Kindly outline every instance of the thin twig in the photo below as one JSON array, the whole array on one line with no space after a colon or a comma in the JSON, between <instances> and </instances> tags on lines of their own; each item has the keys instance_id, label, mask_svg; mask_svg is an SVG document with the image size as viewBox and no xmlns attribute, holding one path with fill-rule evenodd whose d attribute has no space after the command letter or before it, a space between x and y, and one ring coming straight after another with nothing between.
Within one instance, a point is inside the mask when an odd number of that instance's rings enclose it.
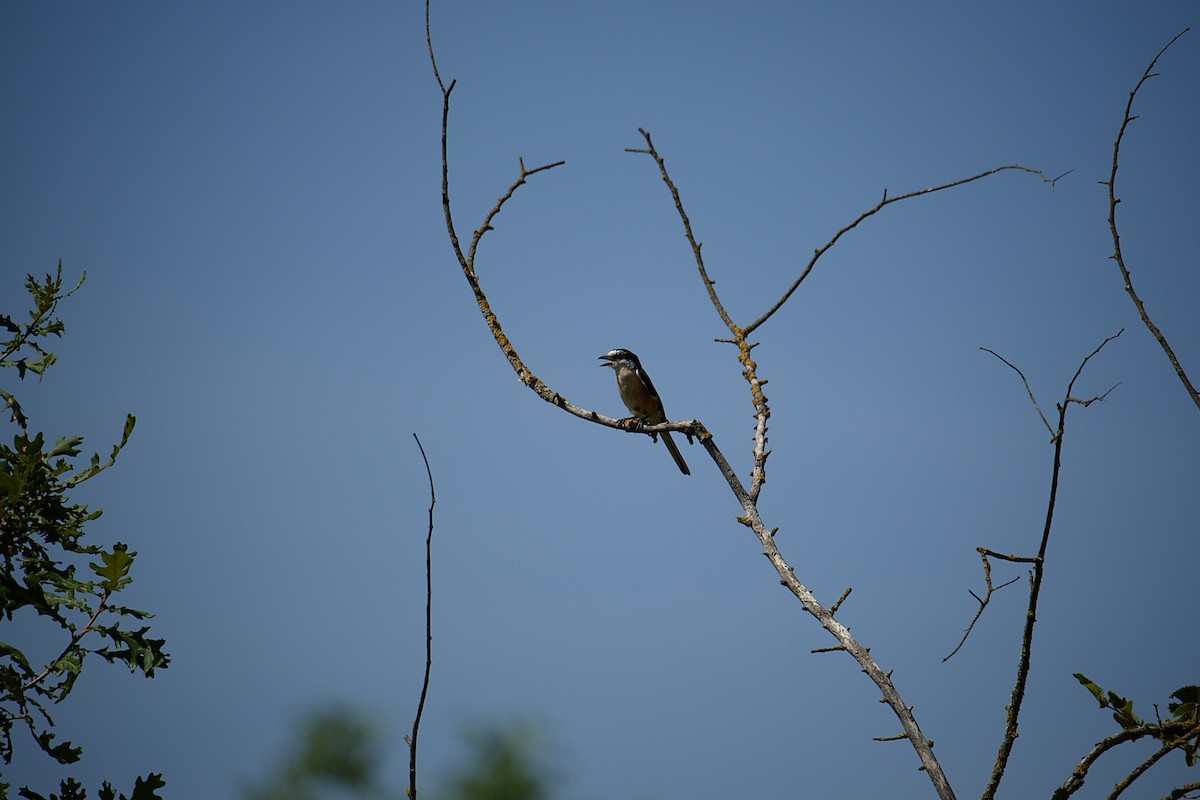
<instances>
[{"instance_id":1,"label":"thin twig","mask_svg":"<svg viewBox=\"0 0 1200 800\"><path fill-rule=\"evenodd\" d=\"M662 178L669 190L684 227L686 237L692 249L701 278L715 309L727 327L736 335L738 329L724 307L715 289L715 282L709 278L702 256L702 244L695 239L690 220L684 208L677 188L667 171L665 161L656 150L649 132L639 127L638 132L642 135L647 145L645 149L633 148L626 148L626 152L649 155L658 165Z\"/></svg>"},{"instance_id":2,"label":"thin twig","mask_svg":"<svg viewBox=\"0 0 1200 800\"><path fill-rule=\"evenodd\" d=\"M419 728L429 688L432 659L431 615L432 593L431 570L431 545L434 528L434 508L436 504L436 495L430 466L425 452L418 436L415 432L413 435L422 456L428 477L431 498L428 510L428 527L426 541L426 587L427 591L426 604L426 658L423 683L416 714L413 722L411 735L404 738L410 749L409 784L407 795L411 800L417 800L417 751Z\"/></svg>"},{"instance_id":3,"label":"thin twig","mask_svg":"<svg viewBox=\"0 0 1200 800\"><path fill-rule=\"evenodd\" d=\"M991 577L991 565L988 559L990 552L985 548L977 548L981 556L987 590L985 596L981 599L973 590L967 590L974 597L979 605L977 612L965 631L962 638L956 647L943 659L943 663L947 661L952 657L962 648L977 622L981 617L994 592L1004 588L1016 582L1021 577L1018 576L998 586L994 586Z\"/></svg>"},{"instance_id":4,"label":"thin twig","mask_svg":"<svg viewBox=\"0 0 1200 800\"><path fill-rule=\"evenodd\" d=\"M1072 397L1067 398L1067 403L1076 403L1086 407L1091 405L1092 403L1105 400L1112 391L1120 385L1120 381L1100 395L1097 395L1087 399L1083 399Z\"/></svg>"},{"instance_id":5,"label":"thin twig","mask_svg":"<svg viewBox=\"0 0 1200 800\"><path fill-rule=\"evenodd\" d=\"M560 161L540 166L530 170L526 169L523 158L518 159L520 172L519 177L498 200L485 217L481 226L474 232L467 256L467 260L473 273L474 269L475 254L479 243L485 233L494 229L490 223L501 210L503 206L513 195L518 188L526 183L527 178L539 172L563 165L565 161Z\"/></svg>"},{"instance_id":6,"label":"thin twig","mask_svg":"<svg viewBox=\"0 0 1200 800\"><path fill-rule=\"evenodd\" d=\"M964 185L985 178L1003 171L1014 170L1036 175L1053 188L1055 182L1070 173L1064 173L1054 178L1047 178L1043 171L1014 164L990 169L976 175L937 186L913 191L892 197L888 197L886 188L880 201L841 229L824 245L816 250L799 276L775 303L759 318L744 329L744 333L748 334L763 324L780 309L812 271L816 263L842 236L855 228L862 222L890 204Z\"/></svg>"},{"instance_id":7,"label":"thin twig","mask_svg":"<svg viewBox=\"0 0 1200 800\"><path fill-rule=\"evenodd\" d=\"M1015 583L1018 577L994 588L991 579L989 556L1010 562L1042 564L1042 557L1025 557L1000 553L979 546L977 549L981 556L983 562L987 592L982 599L972 591L970 592L979 604L979 608L960 641L951 653L944 658L943 662L954 656L963 646L990 601L993 592ZM1036 399L1022 370L999 354L989 348L981 347L981 349L996 357L1018 374L1033 406L1051 435L1051 443L1055 442L1058 436L1052 428ZM1104 400L1116 385L1103 394L1083 401L1068 395L1064 403L1074 402L1086 407L1097 401ZM1084 365L1100 348L1084 359ZM1113 336L1100 345L1102 348ZM1074 375L1077 379L1079 372Z\"/></svg>"},{"instance_id":8,"label":"thin twig","mask_svg":"<svg viewBox=\"0 0 1200 800\"><path fill-rule=\"evenodd\" d=\"M1116 207L1121 202L1116 195L1116 183L1121 145L1129 124L1138 117L1131 114L1135 98L1145 82L1159 74L1152 71L1160 57L1181 37L1191 29L1186 27L1161 49L1151 62L1129 96L1120 128L1113 146L1113 156L1109 180L1099 182L1108 187L1109 203L1108 221L1115 252L1110 256L1117 264L1124 280L1124 288L1134 304L1144 324L1158 342L1192 400L1200 409L1200 392L1194 387L1164 335L1151 319L1142 300L1132 284L1130 272L1124 260L1116 219Z\"/></svg>"},{"instance_id":9,"label":"thin twig","mask_svg":"<svg viewBox=\"0 0 1200 800\"><path fill-rule=\"evenodd\" d=\"M1017 372L1021 379L1029 397L1033 405L1051 436L1054 437L1054 432L1049 423L1045 415L1042 411L1030 387L1025 375L1020 369L991 349L984 347L980 347L980 349L993 355L1012 369Z\"/></svg>"},{"instance_id":10,"label":"thin twig","mask_svg":"<svg viewBox=\"0 0 1200 800\"><path fill-rule=\"evenodd\" d=\"M74 631L68 643L57 657L47 663L47 665L43 671L22 685L21 691L25 692L34 687L49 675L56 665L70 654L87 634L93 630L93 626L99 617L107 608L107 602L111 596L113 590L107 589L103 594L95 610L83 627Z\"/></svg>"},{"instance_id":11,"label":"thin twig","mask_svg":"<svg viewBox=\"0 0 1200 800\"><path fill-rule=\"evenodd\" d=\"M1057 405L1059 414L1057 430L1051 432L1054 446L1053 464L1045 522L1038 552L1033 566L1028 607L1026 614L1016 678L1007 710L1005 731L989 781L982 795L982 800L993 800L1006 769L1011 752L1018 735L1019 717L1024 698L1031 661L1033 636L1039 599L1044 576L1046 554L1052 527L1061 472L1066 417L1075 383L1090 360L1110 342L1121 335L1123 330L1104 339L1101 344L1083 359L1067 387L1063 401Z\"/></svg>"}]
</instances>

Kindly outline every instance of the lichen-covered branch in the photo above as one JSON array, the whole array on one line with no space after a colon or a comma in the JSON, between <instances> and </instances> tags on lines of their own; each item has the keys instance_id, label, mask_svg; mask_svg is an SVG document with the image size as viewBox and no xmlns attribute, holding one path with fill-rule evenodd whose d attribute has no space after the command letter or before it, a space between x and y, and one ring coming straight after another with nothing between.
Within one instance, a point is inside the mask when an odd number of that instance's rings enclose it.
<instances>
[{"instance_id":1,"label":"lichen-covered branch","mask_svg":"<svg viewBox=\"0 0 1200 800\"><path fill-rule=\"evenodd\" d=\"M1168 752L1183 747L1186 742L1200 733L1200 725L1194 722L1169 721L1127 728L1098 742L1080 761L1066 781L1054 791L1050 800L1066 800L1083 786L1091 767L1106 753L1123 744L1150 737L1164 741L1163 750L1149 757L1156 761ZM1168 796L1180 797L1188 791L1189 787L1179 787L1184 791L1180 794ZM1133 771L1139 776L1144 772L1140 766ZM1190 785L1192 789L1200 787L1199 783Z\"/></svg>"}]
</instances>

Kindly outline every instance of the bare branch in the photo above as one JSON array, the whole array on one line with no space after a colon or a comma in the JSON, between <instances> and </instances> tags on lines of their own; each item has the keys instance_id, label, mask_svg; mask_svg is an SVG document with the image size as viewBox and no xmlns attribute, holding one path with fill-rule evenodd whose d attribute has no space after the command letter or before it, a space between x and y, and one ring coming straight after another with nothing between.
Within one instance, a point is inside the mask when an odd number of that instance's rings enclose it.
<instances>
[{"instance_id":1,"label":"bare branch","mask_svg":"<svg viewBox=\"0 0 1200 800\"><path fill-rule=\"evenodd\" d=\"M426 23L427 45L434 74L443 95L443 108L441 134L442 178L442 202L446 227L457 259L469 280L474 281L474 258L479 241L487 231L492 230L491 221L530 175L562 165L564 160L526 170L523 159L519 159L520 173L518 178L501 197L485 217L483 223L474 233L468 252L463 254L454 223L449 192L448 125L451 93L457 82L453 81L447 86L443 83L436 61L430 30L430 2L426 0ZM482 295L475 286L477 297Z\"/></svg>"},{"instance_id":2,"label":"bare branch","mask_svg":"<svg viewBox=\"0 0 1200 800\"><path fill-rule=\"evenodd\" d=\"M527 178L539 172L554 168L566 164L562 160L527 170L524 163L523 158L519 159L520 174L518 178L500 198L485 217L481 226L474 232L467 256L467 261L473 274L475 254L480 240L485 233L494 229L491 224L494 217L500 212L502 207L513 195L518 188L526 183Z\"/></svg>"},{"instance_id":3,"label":"bare branch","mask_svg":"<svg viewBox=\"0 0 1200 800\"><path fill-rule=\"evenodd\" d=\"M1163 797L1162 800L1183 800L1186 798L1195 798L1200 797L1200 781L1185 784L1173 790ZM1193 796L1192 792L1199 792Z\"/></svg>"},{"instance_id":4,"label":"bare branch","mask_svg":"<svg viewBox=\"0 0 1200 800\"><path fill-rule=\"evenodd\" d=\"M994 168L973 176L934 187L917 190L889 198L885 188L881 200L874 206L843 227L824 245L816 250L799 276L767 312L744 329L744 333L748 335L764 323L779 310L811 272L817 262L842 236L855 228L862 222L890 204L964 185L1004 171L1013 170L1034 174L1053 187L1056 181L1070 172L1065 173L1055 178L1049 178L1040 170L1014 164Z\"/></svg>"},{"instance_id":5,"label":"bare branch","mask_svg":"<svg viewBox=\"0 0 1200 800\"><path fill-rule=\"evenodd\" d=\"M830 610L821 605L783 557L774 540L776 529L765 526L757 507L757 500L764 478L763 466L769 453L765 448L769 408L761 389L767 382L757 377L757 366L749 355L754 345L730 320L733 341L738 347L744 375L751 387L757 417L754 471L750 491L744 487L709 433L699 421L666 423L652 426L638 426L639 432L648 433L670 430L680 430L698 438L726 480L743 511L737 520L751 529L780 577L780 581L800 602L803 609L817 620L836 640L837 648L849 653L881 691L881 701L890 705L941 799L953 800L955 795L932 750L931 742L923 735L910 707L903 700L892 682L890 672L885 672L870 655L870 650L856 641L847 628L835 620ZM447 136L450 92L455 84L445 88L438 77L443 94L442 146L443 205L447 228L455 254L491 332L519 379L546 401L578 417L602 425L630 429L625 423L573 405L535 376L525 365L503 330L479 284L474 264L475 251L479 240L490 228L491 221L528 175L558 165L554 164L527 171L522 163L520 177L501 198L476 232L466 254L462 251L455 232L448 191L448 171ZM717 296L703 268L700 244L690 235L690 224L661 158L655 158L672 193L711 296ZM643 152L656 156L651 138L643 132L649 149Z\"/></svg>"},{"instance_id":6,"label":"bare branch","mask_svg":"<svg viewBox=\"0 0 1200 800\"><path fill-rule=\"evenodd\" d=\"M1149 724L1125 729L1098 742L1081 760L1064 783L1054 791L1050 800L1066 800L1084 785L1089 770L1100 757L1117 746L1147 737L1163 740L1172 737L1173 749L1200 732L1200 725L1194 722L1169 721L1161 724ZM1167 796L1176 800L1195 788L1200 788L1200 782L1176 789L1182 794L1171 793Z\"/></svg>"},{"instance_id":7,"label":"bare branch","mask_svg":"<svg viewBox=\"0 0 1200 800\"><path fill-rule=\"evenodd\" d=\"M1104 401L1111 392L1121 384L1119 382L1111 387L1101 395L1094 396L1088 399L1083 399L1072 397L1067 397L1067 402L1080 404L1085 407L1089 406L1095 402Z\"/></svg>"},{"instance_id":8,"label":"bare branch","mask_svg":"<svg viewBox=\"0 0 1200 800\"><path fill-rule=\"evenodd\" d=\"M684 208L677 188L667 171L664 160L656 150L649 132L639 127L638 131L642 136L648 146L644 149L626 148L626 152L649 155L658 166L663 180L669 190L684 227L686 237L692 249L699 273L713 306L727 327L737 338L739 330L728 314L720 300L715 289L715 282L709 278L702 256L702 244L697 241L694 235L689 218Z\"/></svg>"},{"instance_id":9,"label":"bare branch","mask_svg":"<svg viewBox=\"0 0 1200 800\"><path fill-rule=\"evenodd\" d=\"M1075 384L1088 362L1110 342L1121 335L1123 330L1106 338L1089 354L1083 359L1068 385L1062 402L1057 405L1059 414L1057 430L1051 432L1054 447L1053 464L1045 522L1040 545L1033 567L1028 606L1026 614L1016 678L1007 710L1006 727L991 776L982 796L982 800L993 800L1005 771L1014 744L1018 736L1019 718L1024 698L1031 661L1032 646L1038 603L1044 575L1046 553L1053 522L1061 470L1066 414L1071 405L1069 401Z\"/></svg>"},{"instance_id":10,"label":"bare branch","mask_svg":"<svg viewBox=\"0 0 1200 800\"><path fill-rule=\"evenodd\" d=\"M429 2L426 0L426 16L427 42L434 73L443 94L443 108L441 133L442 189L442 202L446 227L455 255L475 297L478 306L495 340L520 380L545 401L555 405L582 419L615 428L625 428L621 420L604 417L596 412L573 405L561 395L553 391L526 366L502 327L478 281L475 266L475 256L479 241L486 232L492 229L492 221L515 192L532 175L562 165L561 161L526 170L523 160L519 161L520 173L517 179L497 201L473 235L468 251L463 253L456 231L449 194L448 127L451 92L455 83L445 86L438 70L429 25ZM694 421L690 423L679 423L676 427L662 426L646 426L645 432L650 433L665 430L689 430L695 435L699 434L700 425Z\"/></svg>"},{"instance_id":11,"label":"bare branch","mask_svg":"<svg viewBox=\"0 0 1200 800\"><path fill-rule=\"evenodd\" d=\"M830 614L835 616L842 603L846 600L853 590L852 587L848 587L837 600L832 605L830 608Z\"/></svg>"},{"instance_id":12,"label":"bare branch","mask_svg":"<svg viewBox=\"0 0 1200 800\"><path fill-rule=\"evenodd\" d=\"M695 239L690 220L682 203L681 196L666 167L664 158L659 154L648 131L638 128L647 148L627 148L626 152L650 155L657 165L662 179L668 188L684 228L685 236L691 247L700 278L718 315L732 334L732 338L717 340L734 344L738 349L738 359L743 368L742 374L749 387L756 420L751 478L750 498L756 501L766 480L765 463L771 452L766 449L768 421L771 414L768 400L763 390L768 380L758 377L757 364L750 355L756 343L747 342L747 330L740 329L728 314L715 289L715 282L709 277L702 253L702 244Z\"/></svg>"},{"instance_id":13,"label":"bare branch","mask_svg":"<svg viewBox=\"0 0 1200 800\"><path fill-rule=\"evenodd\" d=\"M990 552L985 548L980 547L976 549L981 554L987 591L983 599L972 591L968 590L978 603L979 607L974 617L966 629L958 645L943 659L943 663L947 661L952 657L962 648L977 622L981 617L994 592L1013 584L1019 579L1020 575L998 586L994 586L991 577L991 566L988 559ZM1028 560L1013 558L1004 560Z\"/></svg>"},{"instance_id":14,"label":"bare branch","mask_svg":"<svg viewBox=\"0 0 1200 800\"><path fill-rule=\"evenodd\" d=\"M1185 743L1182 739L1171 742L1165 743L1159 750L1152 754L1115 785L1113 790L1107 800L1117 800L1129 786L1166 755L1172 751L1179 748Z\"/></svg>"},{"instance_id":15,"label":"bare branch","mask_svg":"<svg viewBox=\"0 0 1200 800\"><path fill-rule=\"evenodd\" d=\"M1071 398L1071 393L1076 382L1089 361L1101 351L1107 344L1121 336L1124 331L1124 327L1115 334L1104 339L1097 348L1084 358L1068 386L1067 392L1067 396L1063 403L1069 402ZM1109 393L1105 391L1105 394L1095 399L1101 399ZM1093 401L1089 401L1085 405L1089 403Z\"/></svg>"},{"instance_id":16,"label":"bare branch","mask_svg":"<svg viewBox=\"0 0 1200 800\"><path fill-rule=\"evenodd\" d=\"M1036 557L1019 556L1010 554L1005 554L994 551L987 548L977 548L979 552L988 556L1016 563L1029 563L1033 564L1040 563L1040 559Z\"/></svg>"},{"instance_id":17,"label":"bare branch","mask_svg":"<svg viewBox=\"0 0 1200 800\"><path fill-rule=\"evenodd\" d=\"M434 508L436 504L436 495L430 466L425 452L418 436L414 432L413 436L422 456L428 477L431 499L428 511L428 530L426 540L426 587L427 591L426 606L426 659L423 683L416 714L413 722L411 735L404 737L410 751L409 784L407 795L410 800L417 800L417 750L419 729L428 692L431 671L432 657L431 614L432 591L431 576L431 545L434 528Z\"/></svg>"},{"instance_id":18,"label":"bare branch","mask_svg":"<svg viewBox=\"0 0 1200 800\"><path fill-rule=\"evenodd\" d=\"M427 45L433 71L439 87L444 95L448 95L450 90L448 90L442 80L437 66L431 38L430 15L430 1L426 0L425 7L425 23L427 39Z\"/></svg>"},{"instance_id":19,"label":"bare branch","mask_svg":"<svg viewBox=\"0 0 1200 800\"><path fill-rule=\"evenodd\" d=\"M1124 258L1116 218L1117 205L1122 201L1116 196L1116 183L1121 145L1129 124L1137 118L1132 113L1132 107L1136 96L1145 82L1158 75L1152 71L1160 57L1181 37L1191 29L1186 27L1161 49L1150 63L1130 94L1119 131L1113 146L1113 156L1109 180L1100 182L1108 187L1109 203L1108 221L1114 248L1112 258L1117 264L1124 280L1124 288L1134 304L1144 324L1158 342L1192 400L1200 409L1200 393L1191 382L1164 335L1151 319L1142 300L1132 284L1131 275Z\"/></svg>"},{"instance_id":20,"label":"bare branch","mask_svg":"<svg viewBox=\"0 0 1200 800\"><path fill-rule=\"evenodd\" d=\"M1035 409L1041 418L1045 426L1053 438L1054 432L1049 423L1045 415L1040 408L1034 395L1024 374L1020 369L991 349L984 347L980 347L980 349L992 354L1016 372L1022 380L1028 395Z\"/></svg>"}]
</instances>

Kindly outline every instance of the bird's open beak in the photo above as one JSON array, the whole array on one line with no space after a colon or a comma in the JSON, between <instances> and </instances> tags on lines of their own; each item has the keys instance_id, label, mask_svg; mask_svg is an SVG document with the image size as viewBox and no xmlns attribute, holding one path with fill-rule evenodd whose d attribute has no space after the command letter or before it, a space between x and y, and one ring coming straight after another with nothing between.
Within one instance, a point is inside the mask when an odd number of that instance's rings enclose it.
<instances>
[{"instance_id":1,"label":"bird's open beak","mask_svg":"<svg viewBox=\"0 0 1200 800\"><path fill-rule=\"evenodd\" d=\"M612 365L613 357L607 354L598 357L603 363L598 366L607 367L611 367Z\"/></svg>"}]
</instances>

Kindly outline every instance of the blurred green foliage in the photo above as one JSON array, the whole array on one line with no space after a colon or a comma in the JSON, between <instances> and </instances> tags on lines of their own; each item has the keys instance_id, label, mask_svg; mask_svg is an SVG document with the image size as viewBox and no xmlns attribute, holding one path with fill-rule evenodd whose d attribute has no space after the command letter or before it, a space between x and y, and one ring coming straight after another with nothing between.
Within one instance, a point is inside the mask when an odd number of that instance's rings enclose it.
<instances>
[{"instance_id":1,"label":"blurred green foliage","mask_svg":"<svg viewBox=\"0 0 1200 800\"><path fill-rule=\"evenodd\" d=\"M333 797L348 800L399 800L407 795L404 788L388 785L382 776L382 766L388 751L383 731L362 712L339 705L312 712L302 720L278 763L261 783L242 790L242 800L328 800ZM545 764L545 748L536 728L529 723L515 722L502 725L479 725L463 733L468 752L459 766L430 789L423 788L430 782L422 777L417 797L435 800L549 800L553 795L554 772Z\"/></svg>"},{"instance_id":2,"label":"blurred green foliage","mask_svg":"<svg viewBox=\"0 0 1200 800\"><path fill-rule=\"evenodd\" d=\"M434 795L437 800L548 800L552 795L550 788L553 782L553 775L541 758L543 746L537 731L529 723L516 723L508 727L478 727L468 730L464 735L471 755L463 764Z\"/></svg>"},{"instance_id":3,"label":"blurred green foliage","mask_svg":"<svg viewBox=\"0 0 1200 800\"><path fill-rule=\"evenodd\" d=\"M380 731L365 715L340 707L332 707L313 712L301 721L282 759L261 785L251 787L242 792L244 800L315 800L333 797L359 798L363 800L403 796L384 788L379 774L384 752L384 743Z\"/></svg>"}]
</instances>

